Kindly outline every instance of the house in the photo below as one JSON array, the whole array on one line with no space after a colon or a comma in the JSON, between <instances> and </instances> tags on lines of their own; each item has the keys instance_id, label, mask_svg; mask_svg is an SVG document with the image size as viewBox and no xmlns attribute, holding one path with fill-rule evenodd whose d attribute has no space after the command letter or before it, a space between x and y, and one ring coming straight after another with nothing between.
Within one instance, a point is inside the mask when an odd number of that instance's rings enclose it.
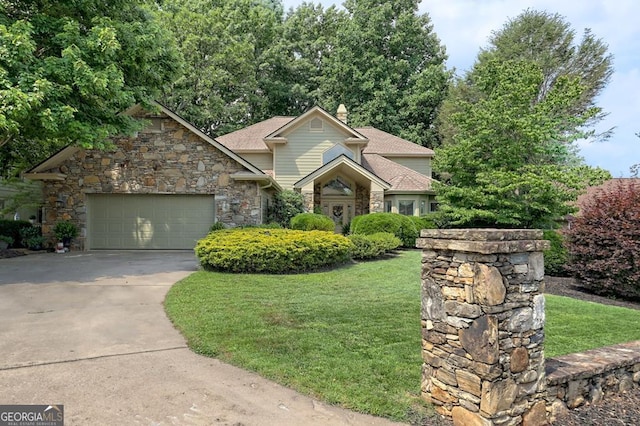
<instances>
[{"instance_id":1,"label":"house","mask_svg":"<svg viewBox=\"0 0 640 426\"><path fill-rule=\"evenodd\" d=\"M147 127L134 136L113 138L114 147L111 151L90 150L70 145L29 170L24 177L43 182L43 233L50 236L55 222L69 220L77 224L82 233L73 243L80 249L193 249L195 241L205 236L213 222L221 222L229 226L260 224L266 220L266 211L275 193L287 189L302 192L308 211L320 210L334 219L338 227L348 223L355 215L385 211L420 216L433 209L434 194L431 188L431 162L433 151L371 127L355 128L348 127L346 110L342 105L336 118L318 106L297 117L275 117L213 140L165 106L156 103L156 111L150 113L137 105L124 113L147 120Z\"/></svg>"},{"instance_id":2,"label":"house","mask_svg":"<svg viewBox=\"0 0 640 426\"><path fill-rule=\"evenodd\" d=\"M315 107L298 117L275 117L217 138L220 143L249 161L274 178L283 189L299 191L304 195L307 211L320 211L334 220L339 227L348 223L354 216L375 212L392 212L408 215L421 216L435 209L435 195L432 189L431 162L434 151L372 127L352 128L348 126L346 108L341 104L335 117L319 107Z\"/></svg>"}]
</instances>

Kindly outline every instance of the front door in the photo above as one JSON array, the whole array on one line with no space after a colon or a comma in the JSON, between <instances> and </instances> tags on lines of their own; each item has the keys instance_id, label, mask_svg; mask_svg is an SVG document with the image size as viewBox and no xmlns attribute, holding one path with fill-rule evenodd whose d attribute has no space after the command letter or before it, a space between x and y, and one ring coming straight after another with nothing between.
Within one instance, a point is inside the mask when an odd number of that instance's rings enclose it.
<instances>
[{"instance_id":1,"label":"front door","mask_svg":"<svg viewBox=\"0 0 640 426\"><path fill-rule=\"evenodd\" d=\"M339 202L329 202L329 211L325 213L334 221L336 233L342 233L343 227L350 222L352 214L352 207L353 203L349 202Z\"/></svg>"}]
</instances>

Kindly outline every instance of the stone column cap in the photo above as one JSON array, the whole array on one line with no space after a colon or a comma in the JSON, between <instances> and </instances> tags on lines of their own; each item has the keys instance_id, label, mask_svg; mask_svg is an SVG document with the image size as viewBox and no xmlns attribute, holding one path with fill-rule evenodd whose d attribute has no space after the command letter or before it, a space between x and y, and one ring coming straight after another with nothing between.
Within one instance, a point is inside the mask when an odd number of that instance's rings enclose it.
<instances>
[{"instance_id":1,"label":"stone column cap","mask_svg":"<svg viewBox=\"0 0 640 426\"><path fill-rule=\"evenodd\" d=\"M535 252L547 250L550 246L549 242L543 239L543 230L523 229L487 229L474 228L470 229L423 229L420 234L421 238L416 239L417 248L440 250L448 250L486 254L529 252Z\"/></svg>"}]
</instances>

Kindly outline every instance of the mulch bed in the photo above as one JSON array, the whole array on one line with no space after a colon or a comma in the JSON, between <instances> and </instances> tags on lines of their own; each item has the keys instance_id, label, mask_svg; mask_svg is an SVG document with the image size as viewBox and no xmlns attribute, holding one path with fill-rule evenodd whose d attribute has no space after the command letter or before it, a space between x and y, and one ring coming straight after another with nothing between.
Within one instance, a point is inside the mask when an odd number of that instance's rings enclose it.
<instances>
[{"instance_id":1,"label":"mulch bed","mask_svg":"<svg viewBox=\"0 0 640 426\"><path fill-rule=\"evenodd\" d=\"M635 426L640 424L640 388L637 387L629 391L620 394L608 396L603 400L594 404L586 403L582 406L568 411L556 419L555 425L570 426L598 426L602 425L613 426ZM582 287L578 281L572 278L545 277L546 293L551 294L570 297L586 301L640 310L640 303L609 298L592 294Z\"/></svg>"}]
</instances>

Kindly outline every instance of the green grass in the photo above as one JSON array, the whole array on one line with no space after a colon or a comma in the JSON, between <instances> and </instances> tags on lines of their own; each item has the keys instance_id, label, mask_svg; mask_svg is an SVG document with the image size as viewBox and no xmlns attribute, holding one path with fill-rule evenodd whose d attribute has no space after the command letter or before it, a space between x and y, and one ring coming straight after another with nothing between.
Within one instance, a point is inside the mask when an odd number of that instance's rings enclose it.
<instances>
[{"instance_id":1,"label":"green grass","mask_svg":"<svg viewBox=\"0 0 640 426\"><path fill-rule=\"evenodd\" d=\"M545 357L553 357L570 353L581 352L586 350L634 340L640 340L640 310L636 310L582 301L566 297L550 295L545 295L546 301L546 318L545 333L546 337L545 352Z\"/></svg>"},{"instance_id":2,"label":"green grass","mask_svg":"<svg viewBox=\"0 0 640 426\"><path fill-rule=\"evenodd\" d=\"M419 398L421 376L420 323L420 252L407 251L390 260L360 263L325 272L295 275L251 275L197 272L173 286L166 298L165 305L168 315L185 336L190 347L195 351L259 373L282 384L322 400L358 411L402 421L421 423L434 413ZM551 356L619 342L640 339L640 311L590 304L559 297L547 296L546 355Z\"/></svg>"}]
</instances>

